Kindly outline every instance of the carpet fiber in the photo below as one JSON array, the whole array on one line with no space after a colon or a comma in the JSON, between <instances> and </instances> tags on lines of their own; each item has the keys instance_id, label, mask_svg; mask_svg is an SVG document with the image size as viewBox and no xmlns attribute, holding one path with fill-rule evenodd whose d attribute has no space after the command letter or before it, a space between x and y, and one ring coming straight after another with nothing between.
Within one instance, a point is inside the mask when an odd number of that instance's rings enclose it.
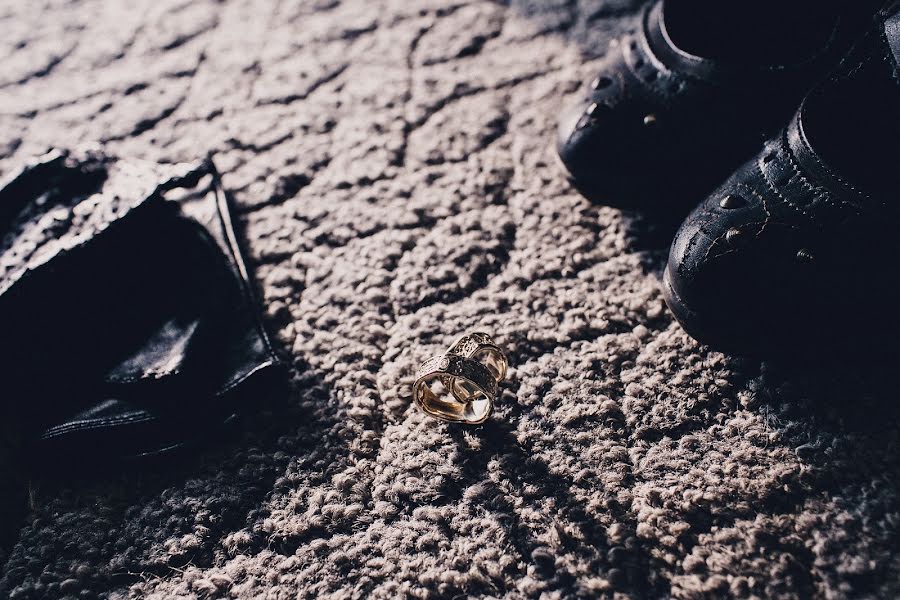
<instances>
[{"instance_id":1,"label":"carpet fiber","mask_svg":"<svg viewBox=\"0 0 900 600\"><path fill-rule=\"evenodd\" d=\"M15 598L239 598L678 597L718 596L801 597L894 596L900 587L896 368L795 370L718 354L692 341L667 314L658 283L672 227L588 203L566 185L549 149L561 104L590 73L613 33L633 21L634 3L609 0L436 1L49 0L0 5L0 173L49 147L100 141L118 156L192 162L212 150L239 207L237 218L265 307L265 320L291 368L290 396L246 420L240 432L173 462L65 484L34 478L12 542L1 551L0 595ZM481 428L453 427L427 419L410 405L410 387L416 366L464 331L487 330L507 348L512 368L494 417Z\"/></svg>"}]
</instances>

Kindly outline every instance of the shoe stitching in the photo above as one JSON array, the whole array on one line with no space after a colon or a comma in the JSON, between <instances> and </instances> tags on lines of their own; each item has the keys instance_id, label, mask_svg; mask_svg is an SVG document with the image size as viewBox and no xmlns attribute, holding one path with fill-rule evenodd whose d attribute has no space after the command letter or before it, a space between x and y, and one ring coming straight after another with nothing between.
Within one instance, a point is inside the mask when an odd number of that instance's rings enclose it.
<instances>
[{"instance_id":1,"label":"shoe stitching","mask_svg":"<svg viewBox=\"0 0 900 600\"><path fill-rule=\"evenodd\" d=\"M670 104L672 95L665 92L660 84L664 79L678 83L694 79L688 74L675 71L666 67L652 51L646 36L642 36L640 40L636 39L637 48L633 48L628 44L621 54L626 68L634 77L643 89L666 104ZM652 67L658 75L652 84L642 77L634 63L635 59L641 59L644 64Z\"/></svg>"},{"instance_id":2,"label":"shoe stitching","mask_svg":"<svg viewBox=\"0 0 900 600\"><path fill-rule=\"evenodd\" d=\"M673 105L675 97L681 92L686 84L702 84L715 85L715 83L687 72L670 68L665 63L652 48L648 28L648 20L653 8L650 8L641 20L641 36L636 33L630 36L635 43L634 49L629 45L627 49L630 52L639 52L646 65L651 65L659 75L655 81L660 82L664 79L677 84L679 88L676 92L666 92L661 84L652 85L644 79L628 61L624 49L622 55L628 71L634 75L641 87L653 96L662 101L665 108L669 108ZM700 63L704 60L686 54L685 58L696 63Z\"/></svg>"},{"instance_id":3,"label":"shoe stitching","mask_svg":"<svg viewBox=\"0 0 900 600\"><path fill-rule=\"evenodd\" d=\"M834 199L827 189L811 181L803 172L799 164L786 139L787 134L785 130L783 133L783 144L789 165L798 178L801 186L814 197L810 205L810 207L820 202L833 208L845 207L848 203Z\"/></svg>"},{"instance_id":4,"label":"shoe stitching","mask_svg":"<svg viewBox=\"0 0 900 600\"><path fill-rule=\"evenodd\" d=\"M812 151L809 153L816 164L829 174L830 177L844 189L844 191L860 197L863 205L874 202L874 199L867 193L859 189L844 178L831 167L824 162L812 148L810 142L801 128L798 132L803 139L804 144ZM793 154L785 139L783 142L787 153L792 163L794 159ZM846 202L844 204L854 205L852 203ZM830 195L832 193L823 187Z\"/></svg>"},{"instance_id":5,"label":"shoe stitching","mask_svg":"<svg viewBox=\"0 0 900 600\"><path fill-rule=\"evenodd\" d=\"M755 166L767 187L781 202L808 219L811 216L803 209L788 201L786 197L778 190L774 183L770 180L765 171L760 163L761 158L755 162ZM782 145L784 144L784 140L782 139Z\"/></svg>"},{"instance_id":6,"label":"shoe stitching","mask_svg":"<svg viewBox=\"0 0 900 600\"><path fill-rule=\"evenodd\" d=\"M647 30L648 26L645 18L641 22L642 34L637 41L645 56L651 60L659 71L675 73L675 71L669 68L655 52L650 44L650 37ZM704 60L686 54L684 58L695 63L700 63ZM700 79L688 73L679 72L683 77L693 79Z\"/></svg>"},{"instance_id":7,"label":"shoe stitching","mask_svg":"<svg viewBox=\"0 0 900 600\"><path fill-rule=\"evenodd\" d=\"M596 77L610 77L616 82L615 93L603 99L596 89L590 89L587 100L612 108L619 104L626 95L626 89L633 86L650 96L655 101L646 110L655 111L671 108L674 94L663 91L663 82L674 83L682 85L688 76L668 69L655 57L643 41L638 39L636 33L624 37L617 48L620 60L623 68L613 68L613 73L602 71ZM657 74L652 83L646 80L633 65L636 60L641 60L646 65L652 66ZM583 115L572 132L594 125L597 121ZM625 72L631 75L634 82L630 84L625 76ZM630 41L637 47L632 49ZM654 107L655 102L659 105Z\"/></svg>"}]
</instances>

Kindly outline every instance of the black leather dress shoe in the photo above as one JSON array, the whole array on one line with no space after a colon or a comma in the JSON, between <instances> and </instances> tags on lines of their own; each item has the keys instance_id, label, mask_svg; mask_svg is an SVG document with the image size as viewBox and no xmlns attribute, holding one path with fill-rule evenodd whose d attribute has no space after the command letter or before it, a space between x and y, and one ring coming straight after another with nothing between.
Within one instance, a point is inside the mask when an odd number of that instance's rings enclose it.
<instances>
[{"instance_id":1,"label":"black leather dress shoe","mask_svg":"<svg viewBox=\"0 0 900 600\"><path fill-rule=\"evenodd\" d=\"M675 316L692 336L719 349L769 355L790 354L794 357L870 353L893 348L900 325L896 308L900 302L900 277L897 273L900 244L897 227L900 208L896 175L900 153L900 3L896 3L877 17L877 25L851 52L833 76L811 90L784 131L766 143L762 152L745 164L688 216L675 237L664 276L664 297Z\"/></svg>"},{"instance_id":2,"label":"black leather dress shoe","mask_svg":"<svg viewBox=\"0 0 900 600\"><path fill-rule=\"evenodd\" d=\"M658 0L647 7L637 28L612 43L596 77L589 85L580 100L561 116L558 129L557 150L574 186L592 201L620 207L646 209L683 215L726 177L736 166L752 155L762 141L784 125L811 84L825 76L864 29L875 9L870 9L865 17L841 15L817 24L817 37L809 42L810 50L794 53L794 58L782 64L767 64L768 58L728 57L706 58L692 54L675 43L670 29L674 0ZM677 8L684 13L683 1ZM693 19L689 14L680 21Z\"/></svg>"}]
</instances>

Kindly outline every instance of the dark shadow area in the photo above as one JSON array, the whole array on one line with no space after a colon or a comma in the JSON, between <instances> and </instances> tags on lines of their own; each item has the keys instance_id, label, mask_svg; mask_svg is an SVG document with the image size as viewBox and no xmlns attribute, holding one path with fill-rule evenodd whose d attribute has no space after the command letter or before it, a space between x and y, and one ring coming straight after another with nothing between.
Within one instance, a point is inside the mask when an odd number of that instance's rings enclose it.
<instances>
[{"instance_id":1,"label":"dark shadow area","mask_svg":"<svg viewBox=\"0 0 900 600\"><path fill-rule=\"evenodd\" d=\"M18 534L22 527L34 537L37 529L54 524L37 522L28 513L46 502L77 506L83 513L90 506L96 506L97 527L119 527L126 521L140 519L145 527L156 528L176 537L192 533L193 519L184 520L174 532L172 520L177 513L160 515L163 521L153 522L153 515L141 515L142 499L155 499L168 490L216 489L215 497L195 499L202 505L213 502L216 518L207 536L211 541L254 524L266 516L260 509L278 478L282 477L291 459L312 452L339 422L324 408L330 406L328 388L316 372L302 364L296 364L290 383L274 377L241 391L248 410L223 426L212 427L199 438L171 452L66 471L45 464L17 477L23 486L16 499L13 520L4 522L10 533ZM166 565L160 565L147 555L149 548L138 545L120 549L115 556L117 568L113 573L93 573L95 584L102 588L125 586L152 575L161 576L190 564L198 567L211 566L216 543L207 543L194 552L173 557ZM13 554L9 559L9 569L0 580L0 594L10 590L5 586L30 576L38 580L43 564L20 563ZM79 559L80 548L67 546L58 550L57 562L68 557ZM81 524L77 536L83 539L102 538L103 534ZM161 540L148 536L146 545L158 544ZM15 536L7 535L7 546L15 540ZM92 503L94 497L103 502Z\"/></svg>"},{"instance_id":2,"label":"dark shadow area","mask_svg":"<svg viewBox=\"0 0 900 600\"><path fill-rule=\"evenodd\" d=\"M888 356L859 363L844 364L842 369L838 364L811 364L802 362L769 361L757 364L759 377L754 380L751 389L760 406L780 407L781 416L793 421L814 423L823 432L836 433L844 431L863 435L873 443L872 450L878 454L898 452L897 444L885 444L886 439L876 440L886 434L900 444L900 430L891 426L900 420L900 402L896 401L896 368L897 356ZM753 361L747 360L748 367Z\"/></svg>"},{"instance_id":3,"label":"dark shadow area","mask_svg":"<svg viewBox=\"0 0 900 600\"><path fill-rule=\"evenodd\" d=\"M515 435L515 425L519 412L513 404L512 412L517 414L492 419L476 429L449 427L448 433L469 458L464 462L464 476L449 482L442 495L448 503L460 499L463 493L476 499L506 523L510 542L522 563L535 565L538 577L545 579L552 589L566 590L574 596L578 594L576 575L555 569L553 552L538 541L520 519L513 498L485 477L489 461L499 460L504 474L508 476L519 496L538 496L553 499L560 516L576 528L581 539L573 538L557 527L557 532L565 549L585 561L602 565L602 575L610 581L616 591L643 597L661 597L667 591L660 588L661 579L649 576L652 562L647 549L638 544L628 548L611 543L607 537L604 525L595 521L571 494L572 481L552 472L547 464L518 442ZM636 524L624 507L616 506L611 515L633 533ZM478 439L479 451L473 451L467 437Z\"/></svg>"},{"instance_id":4,"label":"dark shadow area","mask_svg":"<svg viewBox=\"0 0 900 600\"><path fill-rule=\"evenodd\" d=\"M831 501L851 503L850 514L864 522L878 523L884 534L877 536L880 544L890 540L892 547L883 550L895 552L900 539L900 531L889 515L896 511L900 502L900 405L897 401L895 359L843 366L816 366L768 362L758 365L760 375L750 382L751 401L748 407L762 416L779 444L792 446L795 455L803 470L792 485L760 500L759 512L772 515L793 515L808 501L823 498ZM894 576L888 562L877 569L848 577L855 596L879 596L884 592L882 586ZM793 551L803 562L791 566L791 573L799 579L810 578L816 558L805 544L798 540Z\"/></svg>"},{"instance_id":5,"label":"dark shadow area","mask_svg":"<svg viewBox=\"0 0 900 600\"><path fill-rule=\"evenodd\" d=\"M681 223L682 217L670 215L657 215L634 211L622 210L622 218L626 232L632 248L637 251L661 254L668 254L674 235ZM660 272L664 264L664 255L663 260L658 262L658 269Z\"/></svg>"}]
</instances>

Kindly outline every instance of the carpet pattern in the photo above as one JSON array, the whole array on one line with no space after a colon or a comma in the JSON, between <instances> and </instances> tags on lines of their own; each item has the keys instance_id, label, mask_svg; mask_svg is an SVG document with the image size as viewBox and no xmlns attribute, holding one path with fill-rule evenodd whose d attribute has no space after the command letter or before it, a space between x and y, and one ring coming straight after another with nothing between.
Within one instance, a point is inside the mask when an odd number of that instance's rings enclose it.
<instances>
[{"instance_id":1,"label":"carpet pattern","mask_svg":"<svg viewBox=\"0 0 900 600\"><path fill-rule=\"evenodd\" d=\"M46 0L0 3L0 173L49 147L99 140L115 155L163 161L193 161L212 151L239 206L238 218L265 308L265 320L291 368L290 398L248 419L240 433L180 461L86 481L30 481L27 511L13 544L0 550L0 596L14 598L298 598L855 597L892 597L900 591L897 380L890 368L800 370L725 356L692 341L666 313L658 282L672 228L587 202L568 187L553 161L550 145L561 104L587 77L615 31L633 22L635 3L615 0L456 0L272 0ZM409 404L415 367L466 330L486 330L507 348L512 367L495 415L484 427L465 429L428 420Z\"/></svg>"}]
</instances>

